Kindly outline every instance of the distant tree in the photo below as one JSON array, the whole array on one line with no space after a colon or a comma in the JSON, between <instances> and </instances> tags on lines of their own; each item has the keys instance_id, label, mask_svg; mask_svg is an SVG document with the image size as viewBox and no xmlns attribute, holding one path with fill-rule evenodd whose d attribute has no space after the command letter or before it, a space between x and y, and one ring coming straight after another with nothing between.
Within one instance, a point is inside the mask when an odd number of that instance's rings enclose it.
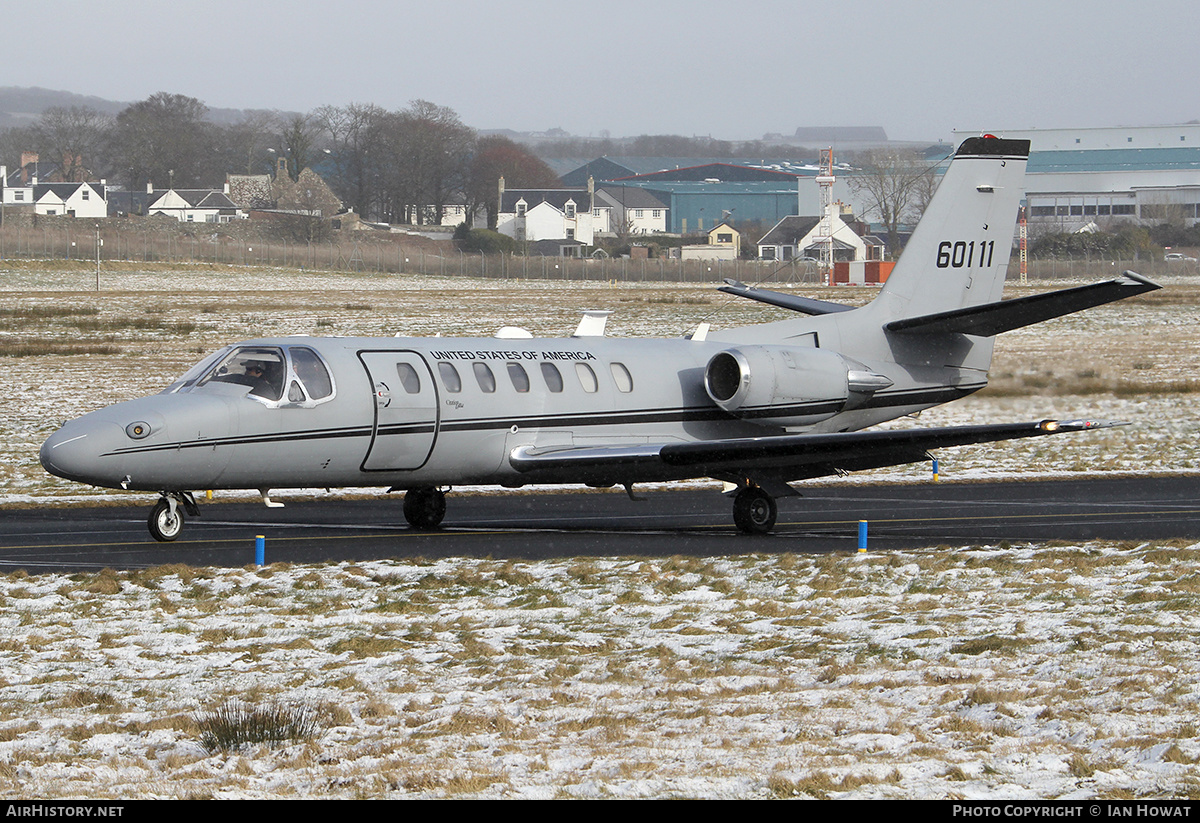
<instances>
[{"instance_id":1,"label":"distant tree","mask_svg":"<svg viewBox=\"0 0 1200 823\"><path fill-rule=\"evenodd\" d=\"M494 229L497 221L498 181L502 176L508 188L560 188L560 180L545 162L520 145L507 138L499 136L487 136L478 139L471 159L465 191L469 222L480 209L486 210L488 227Z\"/></svg>"},{"instance_id":2,"label":"distant tree","mask_svg":"<svg viewBox=\"0 0 1200 823\"><path fill-rule=\"evenodd\" d=\"M239 121L216 131L216 147L221 156L222 166L228 171L241 174L263 174L274 169L268 149L278 142L276 134L279 129L279 119L275 113L263 110L248 110Z\"/></svg>"},{"instance_id":3,"label":"distant tree","mask_svg":"<svg viewBox=\"0 0 1200 823\"><path fill-rule=\"evenodd\" d=\"M139 186L148 180L161 187L172 181L176 187L196 186L204 182L203 178L212 174L212 163L218 157L214 149L214 128L205 119L207 107L197 99L181 95L158 92L145 100L132 104L116 116L116 132L119 141L116 147L116 171L131 169L131 186Z\"/></svg>"},{"instance_id":4,"label":"distant tree","mask_svg":"<svg viewBox=\"0 0 1200 823\"><path fill-rule=\"evenodd\" d=\"M715 140L709 137L687 137L676 135L642 135L633 139L629 147L628 154L640 156L710 157L719 158L727 158L731 156L731 145L728 141Z\"/></svg>"},{"instance_id":5,"label":"distant tree","mask_svg":"<svg viewBox=\"0 0 1200 823\"><path fill-rule=\"evenodd\" d=\"M62 180L72 182L83 182L89 177L89 170L96 170L103 161L102 153L111 128L111 118L93 109L85 106L53 107L44 110L32 130L33 149L38 152L43 162L60 164Z\"/></svg>"},{"instance_id":6,"label":"distant tree","mask_svg":"<svg viewBox=\"0 0 1200 823\"><path fill-rule=\"evenodd\" d=\"M440 222L446 205L453 197L462 195L466 181L466 171L475 136L474 131L463 124L454 111L419 99L403 111L385 114L379 121L379 154L382 158L379 168L381 210L390 221L413 223Z\"/></svg>"},{"instance_id":7,"label":"distant tree","mask_svg":"<svg viewBox=\"0 0 1200 823\"><path fill-rule=\"evenodd\" d=\"M385 110L376 105L353 103L343 107L325 106L314 111L313 116L322 127L329 142L331 167L329 182L350 208L360 215L373 216L378 206L379 178L382 159L382 131L387 115Z\"/></svg>"},{"instance_id":8,"label":"distant tree","mask_svg":"<svg viewBox=\"0 0 1200 823\"><path fill-rule=\"evenodd\" d=\"M886 227L888 234L888 246L894 255L900 250L900 224L912 216L919 199L918 195L931 172L930 165L921 153L909 149L879 148L866 151L857 156L856 162L861 168L849 181L852 192L861 197L865 208L864 217L877 216Z\"/></svg>"},{"instance_id":9,"label":"distant tree","mask_svg":"<svg viewBox=\"0 0 1200 823\"><path fill-rule=\"evenodd\" d=\"M303 170L312 166L321 150L319 143L322 132L322 128L319 118L307 115L297 114L282 119L279 137L283 154L287 162L287 171L292 180L296 181Z\"/></svg>"}]
</instances>

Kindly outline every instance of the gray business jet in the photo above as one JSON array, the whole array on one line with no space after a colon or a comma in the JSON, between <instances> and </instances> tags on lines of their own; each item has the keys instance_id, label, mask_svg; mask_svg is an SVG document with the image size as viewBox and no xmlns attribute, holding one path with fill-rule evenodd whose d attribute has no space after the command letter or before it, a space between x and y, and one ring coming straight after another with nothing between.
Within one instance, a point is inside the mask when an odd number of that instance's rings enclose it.
<instances>
[{"instance_id":1,"label":"gray business jet","mask_svg":"<svg viewBox=\"0 0 1200 823\"><path fill-rule=\"evenodd\" d=\"M930 449L1101 428L1115 423L1077 420L863 432L868 427L967 395L986 386L995 334L1159 288L1135 273L1092 285L1001 301L1030 142L985 136L964 140L896 267L873 302L857 308L731 283L721 290L795 311L796 318L710 333L703 324L687 338L647 340L605 338L602 319L587 316L571 338L536 339L514 328L483 339L285 337L238 342L206 358L159 394L117 404L68 422L41 446L41 463L51 474L92 485L162 493L148 517L151 535L166 542L180 535L184 514L199 515L193 489L258 489L269 506L272 488L378 486L404 492L404 516L415 528L436 528L444 518L446 487L464 484L584 483L598 488L621 484L633 497L633 483L711 477L730 483L735 523L744 533L768 533L777 521L776 497L795 494L790 481L926 460Z\"/></svg>"}]
</instances>

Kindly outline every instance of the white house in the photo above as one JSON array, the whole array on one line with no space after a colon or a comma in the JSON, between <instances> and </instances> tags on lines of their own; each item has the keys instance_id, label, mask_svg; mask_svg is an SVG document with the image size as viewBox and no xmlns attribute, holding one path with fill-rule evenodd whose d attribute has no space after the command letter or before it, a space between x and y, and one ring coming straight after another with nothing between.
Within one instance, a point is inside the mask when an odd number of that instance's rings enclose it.
<instances>
[{"instance_id":1,"label":"white house","mask_svg":"<svg viewBox=\"0 0 1200 823\"><path fill-rule=\"evenodd\" d=\"M759 258L766 260L788 260L801 257L819 259L821 251L817 239L817 233L820 221L819 216L808 216L790 215L782 219L758 241ZM848 261L876 259L868 253L867 243L843 220L835 203L832 208L834 259Z\"/></svg>"},{"instance_id":2,"label":"white house","mask_svg":"<svg viewBox=\"0 0 1200 823\"><path fill-rule=\"evenodd\" d=\"M107 216L106 186L103 181L99 184L85 183L55 183L39 184L35 182L32 187L36 214L51 216L59 215L82 218L102 218Z\"/></svg>"},{"instance_id":3,"label":"white house","mask_svg":"<svg viewBox=\"0 0 1200 823\"><path fill-rule=\"evenodd\" d=\"M169 189L148 205L147 216L159 214L170 216L182 222L224 223L236 219L244 219L246 215L229 197L227 192L214 189Z\"/></svg>"},{"instance_id":4,"label":"white house","mask_svg":"<svg viewBox=\"0 0 1200 823\"><path fill-rule=\"evenodd\" d=\"M515 189L502 191L499 206L496 230L520 242L559 239L570 240L589 245L594 244L595 222L591 192L587 189Z\"/></svg>"},{"instance_id":5,"label":"white house","mask_svg":"<svg viewBox=\"0 0 1200 823\"><path fill-rule=\"evenodd\" d=\"M39 215L94 218L107 216L107 186L105 180L98 183L39 183L35 175L26 182L22 182L22 176L18 170L10 179L7 166L0 166L0 197L5 207L24 207Z\"/></svg>"},{"instance_id":6,"label":"white house","mask_svg":"<svg viewBox=\"0 0 1200 823\"><path fill-rule=\"evenodd\" d=\"M597 187L594 216L601 217L597 212L604 210L605 227L596 230L617 233L623 226L628 234L640 235L666 232L668 208L664 203L647 190L634 186L614 185Z\"/></svg>"}]
</instances>

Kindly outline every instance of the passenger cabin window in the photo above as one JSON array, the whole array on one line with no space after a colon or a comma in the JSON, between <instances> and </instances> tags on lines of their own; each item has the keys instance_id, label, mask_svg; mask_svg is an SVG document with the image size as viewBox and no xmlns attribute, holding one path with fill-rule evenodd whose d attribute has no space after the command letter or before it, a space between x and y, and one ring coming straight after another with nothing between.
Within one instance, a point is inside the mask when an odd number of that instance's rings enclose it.
<instances>
[{"instance_id":1,"label":"passenger cabin window","mask_svg":"<svg viewBox=\"0 0 1200 823\"><path fill-rule=\"evenodd\" d=\"M575 367L578 378L585 392L594 393L598 390L598 382L595 374L591 367L584 363L576 363Z\"/></svg>"},{"instance_id":2,"label":"passenger cabin window","mask_svg":"<svg viewBox=\"0 0 1200 823\"><path fill-rule=\"evenodd\" d=\"M555 365L547 362L540 363L543 378L549 390L554 393L562 392L564 386L561 374Z\"/></svg>"},{"instance_id":3,"label":"passenger cabin window","mask_svg":"<svg viewBox=\"0 0 1200 823\"><path fill-rule=\"evenodd\" d=\"M480 389L486 393L493 393L496 389L496 384L494 375L490 368L484 363L480 362L474 362L472 366L475 377Z\"/></svg>"},{"instance_id":4,"label":"passenger cabin window","mask_svg":"<svg viewBox=\"0 0 1200 823\"><path fill-rule=\"evenodd\" d=\"M507 363L507 370L511 381L515 390L520 393L527 393L530 389L530 383L528 375L523 367L514 361Z\"/></svg>"},{"instance_id":5,"label":"passenger cabin window","mask_svg":"<svg viewBox=\"0 0 1200 823\"><path fill-rule=\"evenodd\" d=\"M406 393L411 394L419 394L421 389L420 382L420 378L414 367L408 363L398 363L396 367L399 379Z\"/></svg>"},{"instance_id":6,"label":"passenger cabin window","mask_svg":"<svg viewBox=\"0 0 1200 823\"><path fill-rule=\"evenodd\" d=\"M633 383L631 375L627 368L622 364L618 362L614 362L610 364L610 370L615 383L619 391L623 393L628 393L632 391L633 387Z\"/></svg>"},{"instance_id":7,"label":"passenger cabin window","mask_svg":"<svg viewBox=\"0 0 1200 823\"><path fill-rule=\"evenodd\" d=\"M462 386L461 379L456 369L452 364L445 362L438 362L438 368L443 384L448 392L453 393L457 393L461 392Z\"/></svg>"}]
</instances>

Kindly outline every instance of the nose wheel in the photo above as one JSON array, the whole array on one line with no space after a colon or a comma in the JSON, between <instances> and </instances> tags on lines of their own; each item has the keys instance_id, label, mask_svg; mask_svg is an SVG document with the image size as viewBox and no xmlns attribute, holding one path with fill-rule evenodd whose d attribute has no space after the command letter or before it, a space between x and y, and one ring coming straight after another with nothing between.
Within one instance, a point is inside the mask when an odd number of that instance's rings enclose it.
<instances>
[{"instance_id":1,"label":"nose wheel","mask_svg":"<svg viewBox=\"0 0 1200 823\"><path fill-rule=\"evenodd\" d=\"M184 510L193 515L198 515L199 511L190 493L179 492L177 493L164 493L151 509L148 519L149 532L154 539L160 542L173 542L181 534L184 523Z\"/></svg>"},{"instance_id":2,"label":"nose wheel","mask_svg":"<svg viewBox=\"0 0 1200 823\"><path fill-rule=\"evenodd\" d=\"M405 519L413 528L426 530L436 529L443 520L446 510L445 493L439 488L418 488L407 491L404 496L403 507Z\"/></svg>"},{"instance_id":3,"label":"nose wheel","mask_svg":"<svg viewBox=\"0 0 1200 823\"><path fill-rule=\"evenodd\" d=\"M739 491L734 499L733 515L735 524L740 531L749 534L767 534L773 529L777 518L777 505L775 499L757 486L750 486Z\"/></svg>"}]
</instances>

